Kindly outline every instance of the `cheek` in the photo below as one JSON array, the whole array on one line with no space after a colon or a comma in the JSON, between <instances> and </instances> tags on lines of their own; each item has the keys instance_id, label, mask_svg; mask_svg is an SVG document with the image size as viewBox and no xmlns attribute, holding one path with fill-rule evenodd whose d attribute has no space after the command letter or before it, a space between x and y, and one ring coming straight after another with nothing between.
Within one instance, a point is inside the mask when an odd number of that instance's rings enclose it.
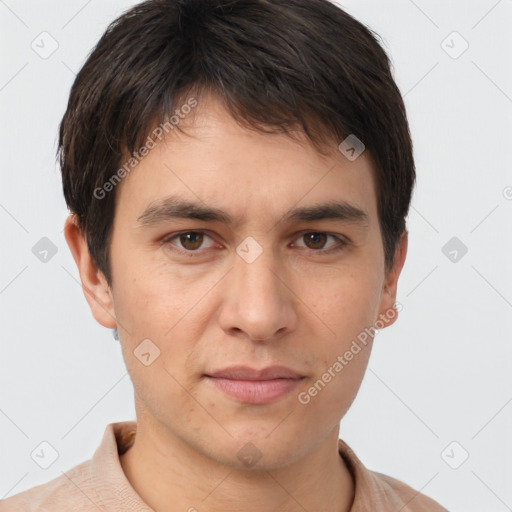
<instances>
[{"instance_id":1,"label":"cheek","mask_svg":"<svg viewBox=\"0 0 512 512\"><path fill-rule=\"evenodd\" d=\"M187 304L179 302L156 282L147 282L142 286L124 290L122 309L128 331L122 338L122 351L124 360L136 393L155 416L167 422L178 413L186 416L190 401L185 390L190 389L195 376L192 358L195 334L184 316L187 310Z\"/></svg>"},{"instance_id":2,"label":"cheek","mask_svg":"<svg viewBox=\"0 0 512 512\"><path fill-rule=\"evenodd\" d=\"M212 285L208 282L198 282L193 286L186 280L155 269L151 272L137 274L129 269L125 269L125 275L132 276L117 284L114 298L117 317L126 331L120 332L124 360L138 394L155 407L162 403L180 404L184 388L189 389L197 376L197 363L194 348L204 326L202 320L205 307L208 307L208 297L204 297L205 293Z\"/></svg>"},{"instance_id":3,"label":"cheek","mask_svg":"<svg viewBox=\"0 0 512 512\"><path fill-rule=\"evenodd\" d=\"M127 264L120 274L124 278L115 284L114 303L116 316L120 321L133 336L154 338L160 340L168 339L174 326L185 316L197 299L192 287L187 286L180 277L158 268L153 267L143 262L129 266Z\"/></svg>"},{"instance_id":4,"label":"cheek","mask_svg":"<svg viewBox=\"0 0 512 512\"><path fill-rule=\"evenodd\" d=\"M324 326L326 333L325 339L327 346L342 350L345 343L351 339L375 321L379 306L380 294L379 285L376 275L366 270L345 272L339 269L320 281L306 280L301 296L306 298L305 302L311 309L320 323Z\"/></svg>"},{"instance_id":5,"label":"cheek","mask_svg":"<svg viewBox=\"0 0 512 512\"><path fill-rule=\"evenodd\" d=\"M315 355L319 363L317 369L318 373L310 388L305 389L311 399L311 407L328 416L335 422L349 407L356 395L364 375L370 355L372 339L370 327L374 324L379 303L378 283L375 282L375 274L354 272L338 276L324 282L324 286L310 286L309 295L314 313L314 318L321 320L323 335L317 338L322 341L315 343Z\"/></svg>"},{"instance_id":6,"label":"cheek","mask_svg":"<svg viewBox=\"0 0 512 512\"><path fill-rule=\"evenodd\" d=\"M306 408L305 413L311 418L321 418L327 427L333 427L339 423L349 409L357 394L366 371L371 349L371 341L364 343L349 338L345 339L338 339L338 343L331 345L324 355L319 366L319 372L301 391L301 395L297 397L301 406Z\"/></svg>"}]
</instances>

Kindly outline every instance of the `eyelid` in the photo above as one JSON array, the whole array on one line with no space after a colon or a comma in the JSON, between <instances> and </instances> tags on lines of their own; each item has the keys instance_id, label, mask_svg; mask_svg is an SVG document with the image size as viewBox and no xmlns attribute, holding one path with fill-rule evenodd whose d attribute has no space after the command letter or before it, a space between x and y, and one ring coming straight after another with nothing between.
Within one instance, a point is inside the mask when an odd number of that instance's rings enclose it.
<instances>
[{"instance_id":1,"label":"eyelid","mask_svg":"<svg viewBox=\"0 0 512 512\"><path fill-rule=\"evenodd\" d=\"M201 254L205 250L198 249L194 251L184 249L171 243L175 238L179 238L182 235L192 233L198 233L204 235L208 237L213 241L215 241L211 235L208 230L200 230L188 229L190 230L185 230L173 233L168 235L161 239L161 244L170 244L174 247L177 252L188 255L194 255L194 253Z\"/></svg>"},{"instance_id":2,"label":"eyelid","mask_svg":"<svg viewBox=\"0 0 512 512\"><path fill-rule=\"evenodd\" d=\"M301 246L302 249L308 250L316 254L330 253L330 252L334 253L342 249L350 244L350 240L343 235L331 233L326 231L310 230L304 230L296 235L295 239L300 238L304 235L310 233L319 234L324 234L328 237L331 237L337 240L338 243L334 246L330 248L324 249L320 249L316 250Z\"/></svg>"}]
</instances>

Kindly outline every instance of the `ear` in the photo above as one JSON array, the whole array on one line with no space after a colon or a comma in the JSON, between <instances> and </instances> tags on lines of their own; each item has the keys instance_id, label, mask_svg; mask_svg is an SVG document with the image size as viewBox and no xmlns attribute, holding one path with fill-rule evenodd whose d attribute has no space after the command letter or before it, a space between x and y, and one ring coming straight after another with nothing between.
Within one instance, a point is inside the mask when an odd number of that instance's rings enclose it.
<instances>
[{"instance_id":1,"label":"ear","mask_svg":"<svg viewBox=\"0 0 512 512\"><path fill-rule=\"evenodd\" d=\"M377 324L382 325L379 329L393 324L396 320L398 316L398 312L401 308L395 307L398 279L404 264L407 252L408 240L408 234L405 230L399 240L396 247L394 261L392 268L387 271L381 297L381 302L378 319L375 320Z\"/></svg>"},{"instance_id":2,"label":"ear","mask_svg":"<svg viewBox=\"0 0 512 512\"><path fill-rule=\"evenodd\" d=\"M72 214L67 217L64 227L64 235L79 271L83 291L92 313L97 322L108 328L114 328L117 326L113 304L112 294L103 273L98 269L89 252L86 241L78 225L76 214Z\"/></svg>"}]
</instances>

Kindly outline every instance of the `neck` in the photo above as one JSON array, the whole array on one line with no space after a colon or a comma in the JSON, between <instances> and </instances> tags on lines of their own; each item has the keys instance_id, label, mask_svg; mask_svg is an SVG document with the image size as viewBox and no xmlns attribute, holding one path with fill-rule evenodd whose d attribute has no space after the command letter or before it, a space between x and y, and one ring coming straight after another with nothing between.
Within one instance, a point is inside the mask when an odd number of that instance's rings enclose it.
<instances>
[{"instance_id":1,"label":"neck","mask_svg":"<svg viewBox=\"0 0 512 512\"><path fill-rule=\"evenodd\" d=\"M354 487L352 477L338 451L339 426L335 429L306 456L283 467L270 470L264 469L242 469L230 467L217 461L175 436L162 426L150 425L138 418L135 440L130 449L120 456L120 463L127 478L134 489L155 512L221 512L227 512L243 510L247 512L298 512L311 511L348 512L353 501Z\"/></svg>"}]
</instances>

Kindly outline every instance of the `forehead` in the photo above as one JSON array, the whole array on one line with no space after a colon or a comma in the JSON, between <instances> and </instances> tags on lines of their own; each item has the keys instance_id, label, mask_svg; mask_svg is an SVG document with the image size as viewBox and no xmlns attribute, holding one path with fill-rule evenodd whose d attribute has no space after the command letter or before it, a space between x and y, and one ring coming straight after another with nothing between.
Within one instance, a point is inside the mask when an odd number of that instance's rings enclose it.
<instances>
[{"instance_id":1,"label":"forehead","mask_svg":"<svg viewBox=\"0 0 512 512\"><path fill-rule=\"evenodd\" d=\"M154 136L154 145L121 182L116 193L116 209L130 210L138 218L170 196L212 208L225 212L233 222L245 214L254 216L256 211L262 216L267 214L280 217L295 204L303 206L328 202L332 203L341 201L357 210L367 213L367 220L376 214L376 194L371 159L364 153L354 161L348 160L334 144L330 155L320 154L301 132L297 132L297 141L283 133L271 134L240 126L218 100L212 96L201 98L201 103L178 121L183 132L175 128L159 140Z\"/></svg>"}]
</instances>

